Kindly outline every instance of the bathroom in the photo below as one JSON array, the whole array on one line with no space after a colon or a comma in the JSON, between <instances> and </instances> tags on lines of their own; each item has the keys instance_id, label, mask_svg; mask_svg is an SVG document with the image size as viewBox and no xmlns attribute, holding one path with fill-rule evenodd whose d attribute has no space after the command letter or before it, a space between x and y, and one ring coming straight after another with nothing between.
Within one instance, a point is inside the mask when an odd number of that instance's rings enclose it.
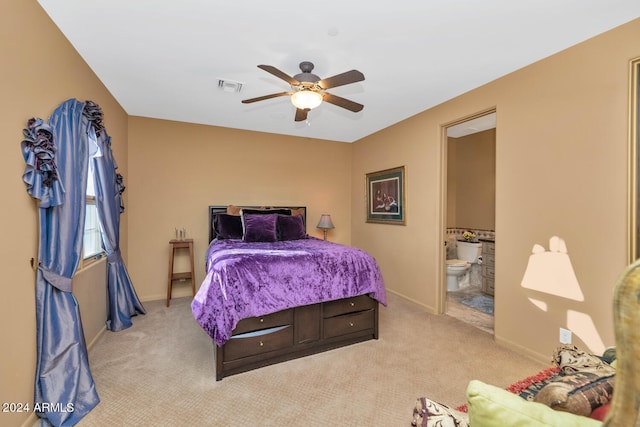
<instances>
[{"instance_id":1,"label":"bathroom","mask_svg":"<svg viewBox=\"0 0 640 427\"><path fill-rule=\"evenodd\" d=\"M447 208L445 244L446 250L446 262L447 314L473 324L493 334L494 261L495 237L495 202L496 114L494 112L451 127L447 128Z\"/></svg>"}]
</instances>

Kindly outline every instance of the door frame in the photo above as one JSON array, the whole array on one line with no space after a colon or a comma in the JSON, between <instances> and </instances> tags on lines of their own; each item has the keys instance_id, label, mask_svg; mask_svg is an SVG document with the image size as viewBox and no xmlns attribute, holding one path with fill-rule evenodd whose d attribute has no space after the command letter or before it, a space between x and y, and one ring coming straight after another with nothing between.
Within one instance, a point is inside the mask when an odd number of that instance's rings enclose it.
<instances>
[{"instance_id":1,"label":"door frame","mask_svg":"<svg viewBox=\"0 0 640 427\"><path fill-rule=\"evenodd\" d=\"M450 127L490 114L495 113L497 122L497 107L494 106L443 124L441 125L440 148L441 157L440 162L440 192L439 201L440 205L439 214L439 231L438 235L440 248L437 262L440 267L437 271L436 278L438 285L436 288L436 312L439 314L446 314L446 267L445 263L446 257L446 248L447 210L447 186L448 138L447 134ZM496 143L497 141L497 123L496 125Z\"/></svg>"}]
</instances>

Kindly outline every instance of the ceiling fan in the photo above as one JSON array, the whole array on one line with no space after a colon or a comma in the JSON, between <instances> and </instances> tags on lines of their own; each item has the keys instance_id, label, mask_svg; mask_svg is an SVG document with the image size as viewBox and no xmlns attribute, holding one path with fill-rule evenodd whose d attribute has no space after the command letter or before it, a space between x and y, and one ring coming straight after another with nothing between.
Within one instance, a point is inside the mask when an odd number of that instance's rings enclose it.
<instances>
[{"instance_id":1,"label":"ceiling fan","mask_svg":"<svg viewBox=\"0 0 640 427\"><path fill-rule=\"evenodd\" d=\"M258 65L258 67L289 83L292 90L244 100L241 102L246 104L283 96L291 96L291 100L296 108L295 121L303 121L307 119L308 111L318 106L324 101L355 112L361 111L364 106L356 102L325 92L328 89L365 80L364 76L360 71L352 70L324 79L310 72L315 68L313 63L305 61L298 64L302 72L292 77L276 68L268 65Z\"/></svg>"}]
</instances>

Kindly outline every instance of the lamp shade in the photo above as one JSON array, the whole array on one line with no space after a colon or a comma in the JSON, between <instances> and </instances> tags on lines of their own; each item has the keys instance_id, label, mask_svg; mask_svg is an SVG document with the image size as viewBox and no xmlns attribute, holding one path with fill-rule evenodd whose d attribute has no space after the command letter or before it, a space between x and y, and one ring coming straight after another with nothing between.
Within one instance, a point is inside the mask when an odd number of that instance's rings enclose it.
<instances>
[{"instance_id":1,"label":"lamp shade","mask_svg":"<svg viewBox=\"0 0 640 427\"><path fill-rule=\"evenodd\" d=\"M311 90L303 89L296 92L291 96L291 100L294 106L299 109L312 109L317 107L321 104L323 99L322 94Z\"/></svg>"},{"instance_id":2,"label":"lamp shade","mask_svg":"<svg viewBox=\"0 0 640 427\"><path fill-rule=\"evenodd\" d=\"M317 226L317 228L325 229L331 229L335 228L331 220L331 218L329 214L322 214L319 222Z\"/></svg>"}]
</instances>

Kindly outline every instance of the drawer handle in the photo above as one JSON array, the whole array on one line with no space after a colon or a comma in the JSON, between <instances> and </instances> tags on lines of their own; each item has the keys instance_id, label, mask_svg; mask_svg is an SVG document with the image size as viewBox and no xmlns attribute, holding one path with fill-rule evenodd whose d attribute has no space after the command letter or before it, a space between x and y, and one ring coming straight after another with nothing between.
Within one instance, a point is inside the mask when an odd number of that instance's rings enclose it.
<instances>
[{"instance_id":1,"label":"drawer handle","mask_svg":"<svg viewBox=\"0 0 640 427\"><path fill-rule=\"evenodd\" d=\"M349 326L352 327L354 326L354 323L353 322L349 322Z\"/></svg>"},{"instance_id":2,"label":"drawer handle","mask_svg":"<svg viewBox=\"0 0 640 427\"><path fill-rule=\"evenodd\" d=\"M264 318L260 318L259 322L262 323L264 323Z\"/></svg>"},{"instance_id":3,"label":"drawer handle","mask_svg":"<svg viewBox=\"0 0 640 427\"><path fill-rule=\"evenodd\" d=\"M264 345L263 341L260 341L259 344L260 347L263 347Z\"/></svg>"},{"instance_id":4,"label":"drawer handle","mask_svg":"<svg viewBox=\"0 0 640 427\"><path fill-rule=\"evenodd\" d=\"M355 306L355 303L354 302L350 302L350 306L353 307Z\"/></svg>"}]
</instances>

